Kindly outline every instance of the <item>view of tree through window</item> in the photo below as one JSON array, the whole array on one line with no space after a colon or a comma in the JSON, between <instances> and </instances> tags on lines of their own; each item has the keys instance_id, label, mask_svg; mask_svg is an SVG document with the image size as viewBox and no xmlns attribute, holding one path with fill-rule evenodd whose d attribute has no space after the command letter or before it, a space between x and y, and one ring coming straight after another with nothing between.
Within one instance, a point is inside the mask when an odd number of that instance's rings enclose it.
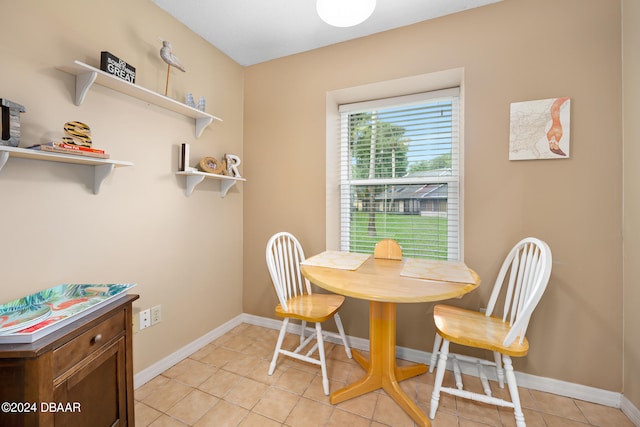
<instances>
[{"instance_id":1,"label":"view of tree through window","mask_svg":"<svg viewBox=\"0 0 640 427\"><path fill-rule=\"evenodd\" d=\"M342 122L341 209L341 245L343 250L371 253L376 242L383 238L394 238L402 245L404 256L438 259L457 259L459 255L459 172L457 110L457 96L441 96L416 102L362 109L360 105L341 106Z\"/></svg>"}]
</instances>

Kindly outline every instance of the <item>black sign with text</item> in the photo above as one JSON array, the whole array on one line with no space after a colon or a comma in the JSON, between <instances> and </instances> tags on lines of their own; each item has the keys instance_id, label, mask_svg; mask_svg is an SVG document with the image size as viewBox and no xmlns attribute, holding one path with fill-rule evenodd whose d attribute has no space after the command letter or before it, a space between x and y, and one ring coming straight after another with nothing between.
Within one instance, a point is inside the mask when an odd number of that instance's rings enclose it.
<instances>
[{"instance_id":1,"label":"black sign with text","mask_svg":"<svg viewBox=\"0 0 640 427\"><path fill-rule=\"evenodd\" d=\"M119 78L131 83L135 83L135 68L129 64L108 52L104 50L101 54L101 60L100 69Z\"/></svg>"}]
</instances>

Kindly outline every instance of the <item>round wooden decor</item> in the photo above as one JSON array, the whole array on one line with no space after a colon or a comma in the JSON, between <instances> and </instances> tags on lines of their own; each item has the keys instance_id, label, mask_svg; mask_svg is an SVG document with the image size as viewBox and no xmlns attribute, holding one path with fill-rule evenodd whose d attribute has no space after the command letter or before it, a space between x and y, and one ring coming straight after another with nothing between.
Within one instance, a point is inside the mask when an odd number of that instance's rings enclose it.
<instances>
[{"instance_id":1,"label":"round wooden decor","mask_svg":"<svg viewBox=\"0 0 640 427\"><path fill-rule=\"evenodd\" d=\"M199 164L199 168L204 172L216 174L220 174L222 170L222 164L216 158L212 157L205 157L200 160Z\"/></svg>"}]
</instances>

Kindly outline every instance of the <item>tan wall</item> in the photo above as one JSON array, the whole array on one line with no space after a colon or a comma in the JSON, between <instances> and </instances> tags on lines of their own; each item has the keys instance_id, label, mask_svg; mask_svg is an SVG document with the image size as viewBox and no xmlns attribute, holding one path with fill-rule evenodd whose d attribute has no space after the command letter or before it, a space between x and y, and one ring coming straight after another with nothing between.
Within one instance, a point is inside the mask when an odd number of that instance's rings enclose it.
<instances>
[{"instance_id":1,"label":"tan wall","mask_svg":"<svg viewBox=\"0 0 640 427\"><path fill-rule=\"evenodd\" d=\"M5 220L0 241L2 275L0 301L6 301L63 282L138 282L139 308L163 304L163 323L135 335L135 367L137 372L243 311L271 317L275 300L264 264L264 243L273 232L286 228L299 235L309 254L325 248L325 98L328 91L459 67L465 69L465 246L465 260L486 279L482 289L459 302L476 308L485 298L500 258L515 240L528 233L540 236L551 244L555 261L551 285L530 327L531 355L517 367L530 373L617 391L622 390L622 331L621 147L620 8L610 0L512 0L390 32L243 69L146 0L101 2L24 0L0 5L4 35L0 41L0 96L28 106L22 117L23 145L42 141L71 119L91 124L96 142L116 159L134 161L135 167L117 169L96 196L91 193L91 169L11 158L0 174L0 191ZM92 90L81 107L73 106L74 77L55 69L78 59L97 67L100 50L109 50L137 67L139 85L163 93L167 69L158 56L158 36L169 39L188 70L186 74L172 70L169 95L180 100L186 91L207 96L207 111L224 118L195 140L192 120L100 87ZM570 160L511 163L507 159L509 103L564 95L572 97L572 156ZM631 240L635 235L634 150L636 107L628 96L626 103L625 311L624 391L633 404L640 405L637 380L640 352L633 333L638 322L635 258L639 251ZM206 181L187 199L182 179L175 176L178 143L191 142L192 159L229 152L240 154L249 180L220 200L217 182ZM406 305L399 310L399 344L428 351L433 332L429 322L429 305ZM367 304L351 299L343 315L349 334L367 337ZM626 62L625 90L632 90L635 60ZM87 12L84 20L68 18L73 8ZM245 145L243 150L243 90L245 94ZM638 35L625 31L629 47ZM635 3L624 0L625 10ZM626 19L638 21L635 12Z\"/></svg>"},{"instance_id":2,"label":"tan wall","mask_svg":"<svg viewBox=\"0 0 640 427\"><path fill-rule=\"evenodd\" d=\"M624 193L624 274L623 305L624 321L623 331L624 349L624 366L623 370L624 394L636 407L640 407L640 341L638 333L638 325L640 325L640 280L640 264L638 260L640 255L640 170L637 166L640 161L640 147L638 143L640 136L640 124L637 119L640 112L640 83L637 78L640 73L640 55L637 48L640 44L640 29L637 24L640 20L640 5L635 0L623 0L623 70L624 104L624 179L623 183Z\"/></svg>"},{"instance_id":3,"label":"tan wall","mask_svg":"<svg viewBox=\"0 0 640 427\"><path fill-rule=\"evenodd\" d=\"M114 159L132 161L136 166L118 169L106 180L99 195L91 194L91 168L11 158L0 173L0 190L3 219L0 241L0 301L7 301L61 283L95 283L136 282L141 299L135 305L139 308L162 304L163 322L134 336L134 368L138 372L242 312L242 184L221 200L217 182L210 180L200 185L191 197L186 198L184 178L176 176L178 144L190 142L194 161L205 155L221 156L226 152L242 154L242 117L243 69L148 0L117 0L100 2L27 0L1 2L2 34L0 41L0 96L27 106L27 112L22 115L22 145L44 142L51 134L61 134L63 123L77 119L91 125L95 146L106 149ZM207 111L225 120L210 126L196 141L193 120L102 87L90 90L82 107L73 105L75 77L56 69L78 59L98 68L101 50L108 50L136 67L137 84L164 94L167 65L159 59L160 37L170 40L188 72L171 71L169 96L182 101L187 90L207 98Z\"/></svg>"},{"instance_id":4,"label":"tan wall","mask_svg":"<svg viewBox=\"0 0 640 427\"><path fill-rule=\"evenodd\" d=\"M528 357L517 362L517 368L525 372L614 391L622 391L622 343L621 320L622 301L621 178L621 44L620 5L609 0L511 0L341 44L249 67L245 71L245 166L252 176L245 186L243 311L260 316L273 316L274 298L264 260L264 246L270 234L285 229L297 234L309 255L325 249L325 109L327 92L365 84L464 67L465 171L465 260L485 281L481 289L457 303L476 308L486 299L501 258L518 239L531 234L547 240L554 253L554 266L550 286L534 317L528 334L532 347ZM510 102L571 96L571 159L564 160L509 162L508 151ZM398 309L398 345L430 351L433 334L430 317L431 305L404 305ZM348 334L367 338L367 303L350 299L342 315Z\"/></svg>"}]
</instances>

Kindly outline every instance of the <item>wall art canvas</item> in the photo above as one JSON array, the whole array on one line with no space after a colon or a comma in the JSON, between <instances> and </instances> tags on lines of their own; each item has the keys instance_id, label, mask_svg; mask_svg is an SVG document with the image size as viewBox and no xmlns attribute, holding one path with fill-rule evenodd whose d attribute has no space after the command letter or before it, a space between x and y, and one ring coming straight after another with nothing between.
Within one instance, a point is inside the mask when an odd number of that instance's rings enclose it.
<instances>
[{"instance_id":1,"label":"wall art canvas","mask_svg":"<svg viewBox=\"0 0 640 427\"><path fill-rule=\"evenodd\" d=\"M540 100L512 103L510 110L510 131L509 160L561 159L569 158L570 154L570 97L565 97Z\"/></svg>"}]
</instances>

